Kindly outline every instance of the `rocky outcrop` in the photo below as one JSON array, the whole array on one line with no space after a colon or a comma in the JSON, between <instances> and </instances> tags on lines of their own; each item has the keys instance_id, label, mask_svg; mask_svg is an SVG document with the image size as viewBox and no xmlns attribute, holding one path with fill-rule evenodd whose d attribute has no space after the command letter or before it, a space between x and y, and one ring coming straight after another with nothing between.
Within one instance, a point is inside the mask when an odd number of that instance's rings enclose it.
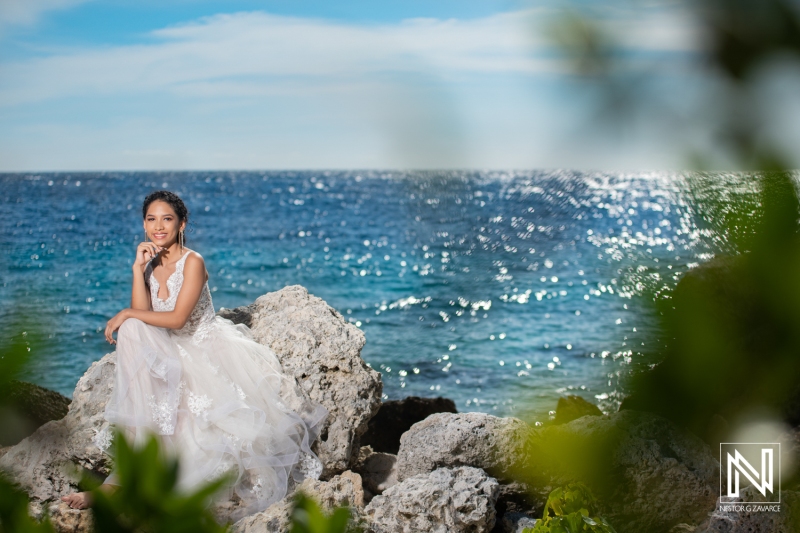
<instances>
[{"instance_id":1,"label":"rocky outcrop","mask_svg":"<svg viewBox=\"0 0 800 533\"><path fill-rule=\"evenodd\" d=\"M525 529L533 528L538 520L523 513L513 512L511 513L506 513L503 517L501 523L501 531L504 533L523 533Z\"/></svg>"},{"instance_id":2,"label":"rocky outcrop","mask_svg":"<svg viewBox=\"0 0 800 533\"><path fill-rule=\"evenodd\" d=\"M306 480L298 487L328 508L349 504L355 524L362 520L376 533L407 531L489 532L518 531L540 516L549 490L575 480L588 484L599 500L602 513L619 533L646 531L652 533L695 528L714 510L719 488L719 458L702 441L659 416L631 410L601 416L596 407L574 396L560 402L554 423L534 429L521 420L478 413L433 412L456 410L450 400L412 398L380 405L381 377L359 358L365 336L323 302L296 285L260 298L252 305L224 314L250 326L257 340L273 348L287 373L294 375L304 393L331 412L315 450L326 466L321 480ZM56 499L76 489L79 467L104 475L109 471L109 459L92 442L103 423L102 413L114 382L115 355L111 353L92 365L79 382L65 418L48 422L0 457L0 466L9 472L32 497L31 513L37 516L47 509L60 531L85 531L90 523L90 512L70 510ZM240 520L233 529L239 533L288 531L292 494L265 511ZM786 523L761 515L724 514L717 512L705 524L709 531L758 531L766 527L786 527ZM380 447L389 448L398 439L397 455L361 445L359 441L381 442ZM233 499L217 507L217 516L224 521L237 504ZM795 487L785 487L786 506L797 506Z\"/></svg>"},{"instance_id":3,"label":"rocky outcrop","mask_svg":"<svg viewBox=\"0 0 800 533\"><path fill-rule=\"evenodd\" d=\"M90 533L93 529L93 517L91 512L83 511L70 508L65 502L58 502L50 505L48 509L50 522L58 533Z\"/></svg>"},{"instance_id":4,"label":"rocky outcrop","mask_svg":"<svg viewBox=\"0 0 800 533\"><path fill-rule=\"evenodd\" d=\"M543 495L539 495L526 484L518 482L500 484L496 508L498 521L492 533L505 533L518 530L524 527L532 527L531 523L534 519L541 518L546 500Z\"/></svg>"},{"instance_id":5,"label":"rocky outcrop","mask_svg":"<svg viewBox=\"0 0 800 533\"><path fill-rule=\"evenodd\" d=\"M13 411L13 416L19 422L12 425L7 424L0 433L0 447L15 444L32 433L40 426L50 421L61 419L67 414L70 400L61 394L30 383L13 380L4 385L0 393L0 406Z\"/></svg>"},{"instance_id":6,"label":"rocky outcrop","mask_svg":"<svg viewBox=\"0 0 800 533\"><path fill-rule=\"evenodd\" d=\"M559 398L554 419L552 424L564 424L585 416L600 416L603 414L597 406L576 395L567 395L569 396Z\"/></svg>"},{"instance_id":7,"label":"rocky outcrop","mask_svg":"<svg viewBox=\"0 0 800 533\"><path fill-rule=\"evenodd\" d=\"M432 414L444 412L457 413L455 403L450 399L441 397L433 398L424 398L412 396L403 399L386 401L382 403L378 412L369 422L367 431L360 440L362 446L370 446L374 451L395 454L399 451L401 435L410 429L412 425L423 420Z\"/></svg>"},{"instance_id":8,"label":"rocky outcrop","mask_svg":"<svg viewBox=\"0 0 800 533\"><path fill-rule=\"evenodd\" d=\"M347 471L339 475L334 476L327 481L308 479L304 480L296 489L311 497L328 513L337 507L346 506L351 508L352 525L358 524L362 519L362 510L364 506L364 495L360 476L353 472ZM291 512L293 507L292 500L292 494L274 504L264 511L241 519L232 526L232 533L288 533L290 529Z\"/></svg>"},{"instance_id":9,"label":"rocky outcrop","mask_svg":"<svg viewBox=\"0 0 800 533\"><path fill-rule=\"evenodd\" d=\"M495 507L499 484L482 470L466 466L452 468L440 468L431 472L413 476L385 491L383 495L376 496L365 509L372 533L415 533L419 532L442 533L489 533L494 526L496 518Z\"/></svg>"},{"instance_id":10,"label":"rocky outcrop","mask_svg":"<svg viewBox=\"0 0 800 533\"><path fill-rule=\"evenodd\" d=\"M324 464L323 479L328 479L344 471L357 460L358 438L366 429L368 420L378 409L382 388L380 375L366 365L359 355L364 342L363 333L354 326L347 324L343 317L320 299L312 296L302 287L292 286L259 298L253 306L252 322L257 340L270 346L277 354L285 371L295 376L302 390L313 400L324 405L330 413L320 439L312 447ZM76 490L81 467L105 477L110 469L110 458L94 444L93 440L103 425L103 413L114 383L116 354L111 353L94 363L78 383L65 417L45 424L0 457L0 467L8 472L28 492L34 504L54 500Z\"/></svg>"},{"instance_id":11,"label":"rocky outcrop","mask_svg":"<svg viewBox=\"0 0 800 533\"><path fill-rule=\"evenodd\" d=\"M719 492L719 460L707 445L697 437L679 428L664 418L652 414L634 411L624 411L608 416L587 416L563 425L553 425L537 431L530 450L532 460L525 475L532 477L531 484L542 490L577 480L586 482L601 502L605 516L618 532L666 532L679 523L699 524L712 511Z\"/></svg>"},{"instance_id":12,"label":"rocky outcrop","mask_svg":"<svg viewBox=\"0 0 800 533\"><path fill-rule=\"evenodd\" d=\"M531 434L531 429L524 421L514 418L500 418L485 413L442 413L434 414L415 424L402 436L400 449L397 458L397 478L402 481L418 474L430 472L441 467L470 466L481 468L501 482L513 481L515 469L528 462L526 442Z\"/></svg>"},{"instance_id":13,"label":"rocky outcrop","mask_svg":"<svg viewBox=\"0 0 800 533\"><path fill-rule=\"evenodd\" d=\"M779 511L771 511L757 510L758 503L767 500L751 486L740 490L740 497L733 502L724 504L718 499L716 509L706 521L694 529L695 533L760 533L793 532L800 531L800 492L792 491L782 491L780 496L781 502Z\"/></svg>"},{"instance_id":14,"label":"rocky outcrop","mask_svg":"<svg viewBox=\"0 0 800 533\"><path fill-rule=\"evenodd\" d=\"M79 381L75 389L68 413L64 418L46 423L0 458L0 468L6 470L29 495L34 502L53 500L76 490L80 467L105 476L110 468L109 457L91 442L103 424L103 413L114 382L115 354L109 354L93 364Z\"/></svg>"},{"instance_id":15,"label":"rocky outcrop","mask_svg":"<svg viewBox=\"0 0 800 533\"><path fill-rule=\"evenodd\" d=\"M358 462L353 469L361 475L365 492L365 500L367 503L376 495L382 494L385 490L398 483L396 470L397 460L397 456L392 454L378 452L374 452L370 446L363 446L361 449Z\"/></svg>"},{"instance_id":16,"label":"rocky outcrop","mask_svg":"<svg viewBox=\"0 0 800 533\"><path fill-rule=\"evenodd\" d=\"M369 420L378 412L382 390L380 374L366 365L360 355L365 339L363 332L345 320L343 316L321 299L312 295L302 286L294 285L262 296L249 306L226 312L226 316L235 316L239 322L248 323L257 341L268 346L276 353L285 372L295 377L301 388L310 399L325 406L330 414L316 452L324 463L323 479L350 468L358 459L360 437L367 429Z\"/></svg>"}]
</instances>

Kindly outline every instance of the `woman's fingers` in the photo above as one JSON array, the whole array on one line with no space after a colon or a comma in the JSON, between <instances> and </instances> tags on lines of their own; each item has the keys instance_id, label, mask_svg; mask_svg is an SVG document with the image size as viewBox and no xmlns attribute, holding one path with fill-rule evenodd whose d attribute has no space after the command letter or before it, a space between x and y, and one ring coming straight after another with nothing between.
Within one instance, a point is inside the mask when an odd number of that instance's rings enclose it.
<instances>
[{"instance_id":1,"label":"woman's fingers","mask_svg":"<svg viewBox=\"0 0 800 533\"><path fill-rule=\"evenodd\" d=\"M105 332L105 336L107 340L110 344L115 344L115 340L113 338L113 330L112 330L110 322L107 325Z\"/></svg>"},{"instance_id":2,"label":"woman's fingers","mask_svg":"<svg viewBox=\"0 0 800 533\"><path fill-rule=\"evenodd\" d=\"M148 261L155 257L162 249L161 247L152 242L141 242L137 248L137 257L140 253L144 260Z\"/></svg>"}]
</instances>

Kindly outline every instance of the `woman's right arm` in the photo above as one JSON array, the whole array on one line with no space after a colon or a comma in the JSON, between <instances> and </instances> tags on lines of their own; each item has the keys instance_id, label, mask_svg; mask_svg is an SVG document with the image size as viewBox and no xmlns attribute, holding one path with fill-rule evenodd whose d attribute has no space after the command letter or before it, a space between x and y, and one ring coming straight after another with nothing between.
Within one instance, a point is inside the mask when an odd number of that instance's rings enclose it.
<instances>
[{"instance_id":1,"label":"woman's right arm","mask_svg":"<svg viewBox=\"0 0 800 533\"><path fill-rule=\"evenodd\" d=\"M140 243L137 249L136 258L132 268L133 274L131 308L148 311L151 309L150 293L145 282L145 270L148 263L156 254L160 252L161 248L149 241Z\"/></svg>"}]
</instances>

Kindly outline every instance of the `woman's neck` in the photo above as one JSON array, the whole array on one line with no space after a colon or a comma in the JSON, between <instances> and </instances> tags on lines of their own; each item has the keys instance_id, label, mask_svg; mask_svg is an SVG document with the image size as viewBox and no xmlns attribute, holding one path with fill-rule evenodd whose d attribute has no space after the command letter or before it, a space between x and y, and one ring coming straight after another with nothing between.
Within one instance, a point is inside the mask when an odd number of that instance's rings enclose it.
<instances>
[{"instance_id":1,"label":"woman's neck","mask_svg":"<svg viewBox=\"0 0 800 533\"><path fill-rule=\"evenodd\" d=\"M161 251L160 256L161 264L164 265L172 264L178 261L186 250L185 248L181 248L177 243L169 247L168 247Z\"/></svg>"}]
</instances>

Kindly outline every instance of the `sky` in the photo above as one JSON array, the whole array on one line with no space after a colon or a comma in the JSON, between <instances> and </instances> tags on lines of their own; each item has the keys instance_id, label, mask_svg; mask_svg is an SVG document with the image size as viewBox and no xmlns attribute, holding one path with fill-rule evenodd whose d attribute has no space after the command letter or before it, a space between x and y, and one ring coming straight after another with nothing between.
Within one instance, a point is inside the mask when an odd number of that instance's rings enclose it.
<instances>
[{"instance_id":1,"label":"sky","mask_svg":"<svg viewBox=\"0 0 800 533\"><path fill-rule=\"evenodd\" d=\"M643 79L664 97L664 104L686 113L696 79L698 38L686 6L673 0L568 3L554 0L395 0L338 2L319 0L215 1L207 0L0 0L0 171L64 171L266 169L517 169L650 170L682 168L691 134L677 135L667 124L643 115L621 127L597 127L601 99L585 78L575 74L553 43L552 28L568 9L587 8L607 22L630 58L640 58L641 67L632 67L631 80Z\"/></svg>"}]
</instances>

